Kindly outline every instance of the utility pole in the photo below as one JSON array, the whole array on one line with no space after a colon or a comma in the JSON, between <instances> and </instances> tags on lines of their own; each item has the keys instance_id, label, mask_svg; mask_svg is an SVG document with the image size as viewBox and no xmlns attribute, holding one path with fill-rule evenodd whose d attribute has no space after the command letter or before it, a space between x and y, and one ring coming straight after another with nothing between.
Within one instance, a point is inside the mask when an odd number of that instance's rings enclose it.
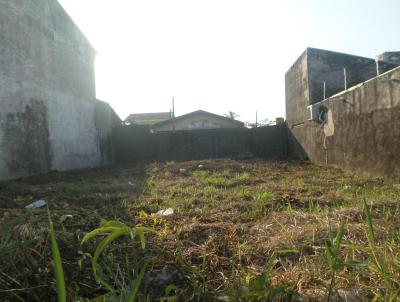
<instances>
[{"instance_id":1,"label":"utility pole","mask_svg":"<svg viewBox=\"0 0 400 302\"><path fill-rule=\"evenodd\" d=\"M379 62L379 58L377 56L375 59L376 64L377 76L381 75L380 74Z\"/></svg>"},{"instance_id":2,"label":"utility pole","mask_svg":"<svg viewBox=\"0 0 400 302\"><path fill-rule=\"evenodd\" d=\"M255 126L257 129L258 125L258 111L256 111L256 124Z\"/></svg>"},{"instance_id":3,"label":"utility pole","mask_svg":"<svg viewBox=\"0 0 400 302\"><path fill-rule=\"evenodd\" d=\"M172 111L173 127L173 131L175 131L175 106L174 97L172 97Z\"/></svg>"}]
</instances>

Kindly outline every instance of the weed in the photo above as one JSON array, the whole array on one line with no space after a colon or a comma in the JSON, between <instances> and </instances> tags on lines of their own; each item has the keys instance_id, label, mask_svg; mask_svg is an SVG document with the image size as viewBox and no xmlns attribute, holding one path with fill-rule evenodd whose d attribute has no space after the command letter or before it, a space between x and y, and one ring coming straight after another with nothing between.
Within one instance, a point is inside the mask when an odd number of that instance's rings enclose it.
<instances>
[{"instance_id":1,"label":"weed","mask_svg":"<svg viewBox=\"0 0 400 302\"><path fill-rule=\"evenodd\" d=\"M246 276L245 280L239 288L235 288L232 296L232 292L220 298L223 301L244 301L248 302L263 301L267 302L284 301L290 302L299 296L298 292L287 286L274 286L270 281L271 275L274 271L274 268L279 261L277 258L279 254L282 254L294 251L278 251L273 253L266 266L265 272L260 276L249 274Z\"/></svg>"},{"instance_id":2,"label":"weed","mask_svg":"<svg viewBox=\"0 0 400 302\"><path fill-rule=\"evenodd\" d=\"M90 232L83 237L81 244L83 244L87 241L97 236L106 236L97 246L92 259L92 268L93 274L97 282L111 292L115 291L112 287L105 279L102 275L101 268L98 263L99 258L104 250L115 240L122 236L129 236L130 240L134 242L135 237L138 236L141 244L142 249L144 249L146 243L145 238L145 234L150 233L156 232L152 229L138 226L134 227L130 227L125 224L118 221L108 221L101 224L100 227ZM140 278L140 275L137 277Z\"/></svg>"},{"instance_id":3,"label":"weed","mask_svg":"<svg viewBox=\"0 0 400 302\"><path fill-rule=\"evenodd\" d=\"M344 231L344 223L340 224L338 232L335 237L331 226L329 222L328 237L328 241L325 246L324 256L330 270L331 276L328 292L327 302L330 302L333 290L335 284L337 271L344 267L344 263L341 257L342 242Z\"/></svg>"},{"instance_id":4,"label":"weed","mask_svg":"<svg viewBox=\"0 0 400 302\"><path fill-rule=\"evenodd\" d=\"M376 273L384 280L385 288L375 293L374 301L397 301L400 291L399 271L400 267L400 258L396 255L390 255L390 252L387 245L382 253L379 248L378 250L376 237L371 215L371 211L365 198L363 200L365 217L367 226L367 236L370 250L373 261L373 264L368 267L372 272Z\"/></svg>"}]
</instances>

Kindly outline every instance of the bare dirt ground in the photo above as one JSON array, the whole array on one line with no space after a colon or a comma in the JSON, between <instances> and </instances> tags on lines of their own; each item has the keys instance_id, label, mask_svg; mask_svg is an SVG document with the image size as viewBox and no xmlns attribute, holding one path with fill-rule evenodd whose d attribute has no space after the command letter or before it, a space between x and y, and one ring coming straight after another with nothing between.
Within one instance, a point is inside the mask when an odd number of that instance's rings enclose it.
<instances>
[{"instance_id":1,"label":"bare dirt ground","mask_svg":"<svg viewBox=\"0 0 400 302\"><path fill-rule=\"evenodd\" d=\"M38 199L46 200L55 229L62 260L69 301L125 301L136 281L138 286L137 301L328 301L398 301L400 264L399 251L399 206L400 190L383 180L364 178L335 169L318 167L306 162L272 162L261 160L206 160L198 161L155 163L79 171L68 173L54 173L18 181L0 182L0 301L56 301L57 297L49 237L49 221L46 207L28 211L25 206ZM82 244L83 236L108 221L119 221L133 228L131 232L107 244L99 256L98 265L93 266L94 253L104 236L104 232ZM139 225L155 231L146 234L144 248L135 229ZM106 282L114 291L109 292L94 275L94 267L98 278ZM173 208L173 215L164 216L156 212ZM372 215L372 224L368 224L368 212L364 206L364 198Z\"/></svg>"}]
</instances>

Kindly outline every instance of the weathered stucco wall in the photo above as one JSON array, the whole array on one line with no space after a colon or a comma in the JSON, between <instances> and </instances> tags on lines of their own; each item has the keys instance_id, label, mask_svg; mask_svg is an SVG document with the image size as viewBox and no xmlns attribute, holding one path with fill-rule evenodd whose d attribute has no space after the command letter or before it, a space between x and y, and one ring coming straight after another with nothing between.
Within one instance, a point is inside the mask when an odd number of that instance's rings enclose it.
<instances>
[{"instance_id":1,"label":"weathered stucco wall","mask_svg":"<svg viewBox=\"0 0 400 302\"><path fill-rule=\"evenodd\" d=\"M308 121L309 112L306 106L308 102L307 96L300 97L301 93L307 91L307 85L305 81L293 81L304 76L304 60L295 64L288 72L286 76L287 114L287 121L291 138L292 154L297 157L302 158L306 156L312 161L317 164L333 166L374 176L380 176L400 181L400 154L399 150L400 138L400 68L394 69L378 77L374 78L317 104L323 106L332 112L332 120L334 128L333 136L325 137L323 125L314 121ZM302 104L297 107L293 104Z\"/></svg>"},{"instance_id":2,"label":"weathered stucco wall","mask_svg":"<svg viewBox=\"0 0 400 302\"><path fill-rule=\"evenodd\" d=\"M95 116L95 91L94 68L95 51L56 0L0 0L0 179L20 177L56 169L64 170L97 165L101 162L100 150L96 141Z\"/></svg>"}]
</instances>

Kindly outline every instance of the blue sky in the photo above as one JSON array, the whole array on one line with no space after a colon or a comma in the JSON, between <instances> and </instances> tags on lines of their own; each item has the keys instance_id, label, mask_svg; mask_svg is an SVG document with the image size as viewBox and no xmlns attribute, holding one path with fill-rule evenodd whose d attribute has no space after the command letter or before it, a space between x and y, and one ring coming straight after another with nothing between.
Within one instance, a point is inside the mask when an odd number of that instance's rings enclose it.
<instances>
[{"instance_id":1,"label":"blue sky","mask_svg":"<svg viewBox=\"0 0 400 302\"><path fill-rule=\"evenodd\" d=\"M285 115L284 92L284 74L307 46L371 57L385 51L400 50L400 0L367 1L353 0L283 0L279 1L257 0L112 0L58 0L87 36L98 52L96 64L97 97L110 103L122 119L133 112L147 112L168 111L171 106L171 97L175 97L177 115L200 109L222 114L232 111L236 112L241 120L254 122L256 110L260 119L268 118L272 120L276 117Z\"/></svg>"}]
</instances>

